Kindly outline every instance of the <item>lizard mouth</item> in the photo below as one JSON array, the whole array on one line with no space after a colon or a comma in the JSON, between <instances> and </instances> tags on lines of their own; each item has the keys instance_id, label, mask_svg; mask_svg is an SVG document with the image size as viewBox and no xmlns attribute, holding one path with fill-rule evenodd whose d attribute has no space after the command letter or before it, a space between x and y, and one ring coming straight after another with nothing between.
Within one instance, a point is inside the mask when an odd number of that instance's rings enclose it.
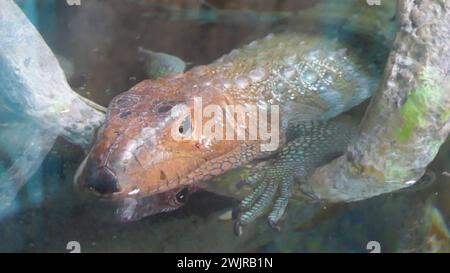
<instances>
[{"instance_id":1,"label":"lizard mouth","mask_svg":"<svg viewBox=\"0 0 450 273\"><path fill-rule=\"evenodd\" d=\"M191 173L202 165L207 159L200 157L193 158L182 155L165 152L159 155L157 152L151 154L151 160L139 160L139 156L130 157L125 164L119 160L110 161L105 161L101 164L101 156L97 156L92 150L83 161L78 168L74 178L74 186L76 190L81 196L92 197L103 200L116 201L122 201L128 198L141 198L155 196L170 191L174 190L182 186L191 184L188 178ZM143 166L143 161L149 164Z\"/></svg>"},{"instance_id":2,"label":"lizard mouth","mask_svg":"<svg viewBox=\"0 0 450 273\"><path fill-rule=\"evenodd\" d=\"M198 190L198 187L191 185L182 185L159 192L151 194L143 194L137 189L131 191L125 190L120 187L118 176L111 170L105 167L97 167L92 161L89 155L87 156L77 170L74 181L76 190L81 197L87 201L93 201L97 200L105 202L102 204L109 204L107 210L113 214L108 213L113 221L126 222L136 221L146 217L175 210L184 205L190 194Z\"/></svg>"}]
</instances>

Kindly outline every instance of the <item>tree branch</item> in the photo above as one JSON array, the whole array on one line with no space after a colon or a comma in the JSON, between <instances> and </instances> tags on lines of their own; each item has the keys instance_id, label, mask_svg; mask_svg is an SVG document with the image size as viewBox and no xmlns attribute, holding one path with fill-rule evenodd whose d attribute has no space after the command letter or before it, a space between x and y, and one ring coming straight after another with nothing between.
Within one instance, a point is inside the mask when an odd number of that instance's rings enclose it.
<instances>
[{"instance_id":1,"label":"tree branch","mask_svg":"<svg viewBox=\"0 0 450 273\"><path fill-rule=\"evenodd\" d=\"M357 201L410 186L420 179L428 165L436 155L440 146L448 136L450 129L450 2L443 0L399 0L397 15L399 22L395 42L386 67L383 80L377 93L372 99L361 126L361 134L358 140L349 147L346 154L327 165L317 169L308 183L302 186L307 191L322 199L329 201Z\"/></svg>"}]
</instances>

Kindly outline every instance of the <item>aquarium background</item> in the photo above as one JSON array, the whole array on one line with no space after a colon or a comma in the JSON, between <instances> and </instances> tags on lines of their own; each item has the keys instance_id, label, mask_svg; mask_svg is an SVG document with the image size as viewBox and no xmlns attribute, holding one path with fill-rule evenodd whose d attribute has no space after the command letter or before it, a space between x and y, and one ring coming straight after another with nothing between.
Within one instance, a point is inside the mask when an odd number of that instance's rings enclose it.
<instances>
[{"instance_id":1,"label":"aquarium background","mask_svg":"<svg viewBox=\"0 0 450 273\"><path fill-rule=\"evenodd\" d=\"M450 240L446 227L450 221L450 178L443 172L450 172L450 142L445 143L421 182L409 189L354 203L333 205L315 204L290 206L282 230L278 232L268 227L265 219L259 220L240 237L234 235L231 222L225 215L238 201L206 192L194 194L187 205L174 212L149 217L133 223L116 223L111 218L111 205L107 203L81 200L72 187L74 173L84 157L84 151L60 138L56 143L39 170L19 193L14 208L0 216L0 252L70 252L65 248L70 241L80 242L82 252L319 252L368 252L367 244L372 241L379 242L384 252L450 252ZM188 62L189 67L209 63L239 46L277 30L287 28L299 22L292 19L299 11L323 21L348 19L362 12L376 18L382 11L380 7L368 5L363 1L269 0L209 0L80 0L80 5L68 5L67 1L45 0L18 0L17 2L42 35L57 56L72 88L84 96L104 106L115 96L147 78L145 68L145 57L136 50L141 47L174 55ZM0 112L0 172L5 171L16 156L15 152L26 139L27 123L3 108ZM323 33L335 31L332 24L324 28L302 19L303 28L314 28ZM376 27L382 32L392 34L392 19ZM362 115L365 104L354 115ZM321 13L317 13L317 7L321 7Z\"/></svg>"}]
</instances>

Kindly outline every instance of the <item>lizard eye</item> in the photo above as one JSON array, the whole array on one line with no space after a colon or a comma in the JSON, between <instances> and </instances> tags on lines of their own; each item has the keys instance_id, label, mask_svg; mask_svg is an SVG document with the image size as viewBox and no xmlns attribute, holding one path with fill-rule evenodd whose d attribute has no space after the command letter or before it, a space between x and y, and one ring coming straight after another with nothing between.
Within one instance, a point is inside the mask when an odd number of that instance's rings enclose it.
<instances>
[{"instance_id":1,"label":"lizard eye","mask_svg":"<svg viewBox=\"0 0 450 273\"><path fill-rule=\"evenodd\" d=\"M179 191L176 195L176 199L178 203L184 204L186 202L189 191L189 188L187 187L185 187Z\"/></svg>"},{"instance_id":2,"label":"lizard eye","mask_svg":"<svg viewBox=\"0 0 450 273\"><path fill-rule=\"evenodd\" d=\"M178 130L180 134L188 135L191 130L191 124L192 126L191 119L190 115L189 115L185 117L185 118L179 127Z\"/></svg>"}]
</instances>

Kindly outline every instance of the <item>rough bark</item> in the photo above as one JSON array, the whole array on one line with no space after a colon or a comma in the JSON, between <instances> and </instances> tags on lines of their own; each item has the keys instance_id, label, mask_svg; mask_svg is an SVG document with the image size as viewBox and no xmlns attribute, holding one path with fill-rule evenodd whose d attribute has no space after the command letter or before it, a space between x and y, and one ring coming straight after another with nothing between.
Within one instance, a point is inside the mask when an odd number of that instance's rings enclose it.
<instances>
[{"instance_id":1,"label":"rough bark","mask_svg":"<svg viewBox=\"0 0 450 273\"><path fill-rule=\"evenodd\" d=\"M357 201L410 186L420 179L429 163L435 158L441 144L448 138L450 127L450 2L443 0L399 0L397 13L398 31L384 74L384 78L377 93L372 99L361 125L361 134L358 140L349 147L345 155L316 170L312 178L303 188L321 199L334 202L345 201Z\"/></svg>"}]
</instances>

